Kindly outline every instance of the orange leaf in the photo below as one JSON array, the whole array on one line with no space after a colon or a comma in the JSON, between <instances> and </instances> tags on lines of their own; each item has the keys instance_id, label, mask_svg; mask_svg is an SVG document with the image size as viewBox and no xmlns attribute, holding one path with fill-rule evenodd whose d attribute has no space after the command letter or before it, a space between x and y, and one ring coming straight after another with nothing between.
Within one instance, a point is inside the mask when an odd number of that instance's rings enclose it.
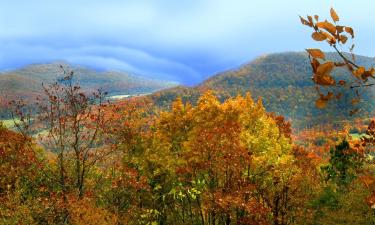
<instances>
[{"instance_id":1,"label":"orange leaf","mask_svg":"<svg viewBox=\"0 0 375 225\"><path fill-rule=\"evenodd\" d=\"M307 16L308 20L312 25L313 21L313 20L311 16Z\"/></svg>"},{"instance_id":2,"label":"orange leaf","mask_svg":"<svg viewBox=\"0 0 375 225\"><path fill-rule=\"evenodd\" d=\"M373 176L369 175L363 175L365 176L361 176L360 179L365 185L368 188L373 184L375 183L375 180ZM375 205L375 202L374 203Z\"/></svg>"},{"instance_id":3,"label":"orange leaf","mask_svg":"<svg viewBox=\"0 0 375 225\"><path fill-rule=\"evenodd\" d=\"M344 31L344 27L342 26L337 25L336 28L338 33L340 33Z\"/></svg>"},{"instance_id":4,"label":"orange leaf","mask_svg":"<svg viewBox=\"0 0 375 225\"><path fill-rule=\"evenodd\" d=\"M319 49L306 49L307 52L314 58L318 58L325 59L325 56L323 52Z\"/></svg>"},{"instance_id":5,"label":"orange leaf","mask_svg":"<svg viewBox=\"0 0 375 225\"><path fill-rule=\"evenodd\" d=\"M325 108L327 104L327 100L317 99L315 103L316 107L321 109Z\"/></svg>"},{"instance_id":6,"label":"orange leaf","mask_svg":"<svg viewBox=\"0 0 375 225\"><path fill-rule=\"evenodd\" d=\"M323 34L319 32L315 32L313 33L312 34L312 38L316 41L322 41L326 40L326 36Z\"/></svg>"},{"instance_id":7,"label":"orange leaf","mask_svg":"<svg viewBox=\"0 0 375 225\"><path fill-rule=\"evenodd\" d=\"M352 99L351 103L354 105L359 103L360 101L360 99L359 98L356 98Z\"/></svg>"},{"instance_id":8,"label":"orange leaf","mask_svg":"<svg viewBox=\"0 0 375 225\"><path fill-rule=\"evenodd\" d=\"M311 64L314 74L317 72L317 68L318 68L320 64L318 60L314 58L313 58L311 62Z\"/></svg>"},{"instance_id":9,"label":"orange leaf","mask_svg":"<svg viewBox=\"0 0 375 225\"><path fill-rule=\"evenodd\" d=\"M326 30L333 35L335 35L336 31L336 26L331 23L327 21L323 21L325 22L318 22L317 25L318 27Z\"/></svg>"},{"instance_id":10,"label":"orange leaf","mask_svg":"<svg viewBox=\"0 0 375 225\"><path fill-rule=\"evenodd\" d=\"M341 44L345 44L347 40L348 39L346 35L340 35L339 38L339 40L343 43Z\"/></svg>"},{"instance_id":11,"label":"orange leaf","mask_svg":"<svg viewBox=\"0 0 375 225\"><path fill-rule=\"evenodd\" d=\"M335 66L333 62L331 61L329 61L325 63L320 65L317 69L317 74L320 75L325 75L330 73Z\"/></svg>"},{"instance_id":12,"label":"orange leaf","mask_svg":"<svg viewBox=\"0 0 375 225\"><path fill-rule=\"evenodd\" d=\"M315 74L313 78L313 81L318 84L321 85L326 86L330 86L335 85L335 79L329 75L328 74L324 75L321 75Z\"/></svg>"},{"instance_id":13,"label":"orange leaf","mask_svg":"<svg viewBox=\"0 0 375 225\"><path fill-rule=\"evenodd\" d=\"M354 30L350 27L345 27L345 31L351 35L352 37L353 39L354 37Z\"/></svg>"},{"instance_id":14,"label":"orange leaf","mask_svg":"<svg viewBox=\"0 0 375 225\"><path fill-rule=\"evenodd\" d=\"M311 23L303 18L304 17L299 16L302 24L307 26L312 27L312 23Z\"/></svg>"},{"instance_id":15,"label":"orange leaf","mask_svg":"<svg viewBox=\"0 0 375 225\"><path fill-rule=\"evenodd\" d=\"M326 100L327 101L333 98L334 94L332 92L328 92L327 95L325 95L321 94L320 98L323 100Z\"/></svg>"},{"instance_id":16,"label":"orange leaf","mask_svg":"<svg viewBox=\"0 0 375 225\"><path fill-rule=\"evenodd\" d=\"M363 77L362 76L362 74L364 74L366 70L365 69L365 68L361 66L362 67L357 68L359 69L353 71L353 75L359 78Z\"/></svg>"},{"instance_id":17,"label":"orange leaf","mask_svg":"<svg viewBox=\"0 0 375 225\"><path fill-rule=\"evenodd\" d=\"M336 41L335 37L334 37L330 34L324 31L321 31L321 33L327 37L329 43L335 43Z\"/></svg>"},{"instance_id":18,"label":"orange leaf","mask_svg":"<svg viewBox=\"0 0 375 225\"><path fill-rule=\"evenodd\" d=\"M346 84L346 81L345 80L341 80L337 83L342 86Z\"/></svg>"},{"instance_id":19,"label":"orange leaf","mask_svg":"<svg viewBox=\"0 0 375 225\"><path fill-rule=\"evenodd\" d=\"M331 17L334 22L340 21L339 20L339 18L337 14L333 8L331 8L330 11Z\"/></svg>"}]
</instances>

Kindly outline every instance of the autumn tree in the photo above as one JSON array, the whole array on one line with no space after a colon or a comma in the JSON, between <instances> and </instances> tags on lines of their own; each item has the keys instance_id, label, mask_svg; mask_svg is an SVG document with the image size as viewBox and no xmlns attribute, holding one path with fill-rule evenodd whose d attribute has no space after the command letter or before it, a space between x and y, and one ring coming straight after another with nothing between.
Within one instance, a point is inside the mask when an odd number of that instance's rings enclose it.
<instances>
[{"instance_id":1,"label":"autumn tree","mask_svg":"<svg viewBox=\"0 0 375 225\"><path fill-rule=\"evenodd\" d=\"M245 97L240 96L228 99L222 103L217 98L212 92L208 92L200 97L196 107L184 102L179 97L172 105L171 110L162 112L151 127L151 141L148 145L144 146L142 159L138 167L144 169L143 173L149 178L152 197L148 207L157 212L156 221L162 224L269 224L287 224L295 220L296 214L305 203L306 195L300 188L305 181L301 175L301 169L295 161L290 136L290 125L282 118L266 113L261 101L254 102L249 94Z\"/></svg>"},{"instance_id":2,"label":"autumn tree","mask_svg":"<svg viewBox=\"0 0 375 225\"><path fill-rule=\"evenodd\" d=\"M44 95L39 97L35 104L28 104L21 100L13 101L9 103L12 108L12 114L16 129L20 132L25 139L32 139L37 136L37 143L58 157L56 161L52 155L52 165L50 165L48 171L42 171L50 174L46 177L57 186L57 190L51 190L51 192L57 191L62 200L56 199L56 203L60 205L63 210L63 221L69 220L68 202L76 198L80 199L84 197L87 180L88 175L101 160L113 152L113 148L107 144L107 140L104 134L108 117L105 117L105 110L109 104L105 99L106 93L100 90L89 94L87 90L83 90L75 80L74 72L65 70L62 66L63 76L55 82L48 84L43 84Z\"/></svg>"}]
</instances>

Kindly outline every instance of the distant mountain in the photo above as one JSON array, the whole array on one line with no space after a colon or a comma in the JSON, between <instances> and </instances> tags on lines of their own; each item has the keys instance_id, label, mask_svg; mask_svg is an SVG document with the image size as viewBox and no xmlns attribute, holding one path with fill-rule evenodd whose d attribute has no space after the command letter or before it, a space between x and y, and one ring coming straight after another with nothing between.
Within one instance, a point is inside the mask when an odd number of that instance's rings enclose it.
<instances>
[{"instance_id":1,"label":"distant mountain","mask_svg":"<svg viewBox=\"0 0 375 225\"><path fill-rule=\"evenodd\" d=\"M206 90L213 89L222 100L238 94L244 94L249 90L254 98L262 97L265 106L267 110L283 115L292 120L294 127L302 128L328 122L338 122L341 120L350 118L348 113L356 107L363 109L353 117L373 116L375 107L375 88L361 88L362 100L358 105L353 106L349 103L354 96L354 91L348 89L343 90L344 94L340 100L332 101L326 109L317 109L315 106L315 101L318 97L313 81L311 79L312 73L308 58L305 53L293 52L287 52L262 56L236 69L230 70L213 76L198 86L191 88L181 86L165 90L158 92L151 96L158 105L164 106L169 105L172 100L178 96L182 97L185 101L189 100L195 102L200 94ZM368 66L375 65L375 59L370 57L358 56L356 58L358 64ZM333 76L348 77L345 70L338 70ZM331 59L338 59L335 53L328 53L327 57Z\"/></svg>"},{"instance_id":2,"label":"distant mountain","mask_svg":"<svg viewBox=\"0 0 375 225\"><path fill-rule=\"evenodd\" d=\"M46 84L54 81L64 73L60 67L61 64L65 70L66 69L74 71L76 79L84 90L91 91L101 88L109 93L109 95L134 95L138 94L149 93L176 86L176 82L149 79L123 72L111 72L107 71L99 72L85 67L69 65L65 63L53 63L49 64L34 64L17 70L0 73L0 113L1 115L6 107L6 103L10 100L20 98L33 99L42 92L42 83Z\"/></svg>"},{"instance_id":3,"label":"distant mountain","mask_svg":"<svg viewBox=\"0 0 375 225\"><path fill-rule=\"evenodd\" d=\"M85 67L77 66L72 66L65 63L53 63L49 64L34 64L17 70L0 73L0 96L9 98L18 97L29 97L34 95L40 93L42 83L47 83L55 81L57 77L62 76L62 70L59 65L61 65L66 69L74 71L76 79L85 90L93 90L98 88L102 88L110 94L128 94L151 93L163 89L172 87L177 85L177 83L173 82L149 79L127 73L119 72L107 72L109 71L99 72Z\"/></svg>"}]
</instances>

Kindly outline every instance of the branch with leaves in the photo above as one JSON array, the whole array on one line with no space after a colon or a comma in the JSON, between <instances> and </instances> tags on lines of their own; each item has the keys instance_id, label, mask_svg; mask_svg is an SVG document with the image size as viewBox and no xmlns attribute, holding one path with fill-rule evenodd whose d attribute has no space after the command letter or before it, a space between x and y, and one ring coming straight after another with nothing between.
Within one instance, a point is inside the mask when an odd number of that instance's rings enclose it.
<instances>
[{"instance_id":1,"label":"branch with leaves","mask_svg":"<svg viewBox=\"0 0 375 225\"><path fill-rule=\"evenodd\" d=\"M325 54L319 49L305 49L308 52L313 74L312 80L316 83L318 87L317 89L320 97L316 102L316 106L319 108L324 108L329 100L336 98L338 99L343 95L340 93L336 95L329 91L326 95L321 93L319 87L348 87L351 89L368 87L375 85L374 83L370 83L370 80L374 79L375 71L375 67L367 68L367 69L363 66L357 64L355 54L352 52L355 46L353 43L349 49L351 59L341 50L338 48L343 48L347 43L349 35L353 42L355 36L353 28L348 26L343 26L338 24L339 18L335 10L331 8L330 13L332 22L326 21L320 21L318 14L313 17L308 15L306 19L300 16L301 23L313 29L313 32L311 36L317 42L326 41L335 51L342 60L336 62L327 60ZM343 78L339 80L337 80L331 75L333 70L339 67L346 68L355 80L349 84L348 79ZM360 96L357 90L355 92L359 100ZM354 104L358 103L358 99L351 102Z\"/></svg>"}]
</instances>

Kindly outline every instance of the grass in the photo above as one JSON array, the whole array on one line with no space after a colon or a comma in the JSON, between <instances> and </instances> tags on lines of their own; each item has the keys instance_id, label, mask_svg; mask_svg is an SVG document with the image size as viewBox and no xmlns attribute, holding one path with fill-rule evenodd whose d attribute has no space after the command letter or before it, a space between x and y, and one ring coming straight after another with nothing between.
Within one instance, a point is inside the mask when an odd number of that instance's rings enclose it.
<instances>
[{"instance_id":1,"label":"grass","mask_svg":"<svg viewBox=\"0 0 375 225\"><path fill-rule=\"evenodd\" d=\"M348 135L354 140L358 140L363 137L368 136L364 133L352 133Z\"/></svg>"},{"instance_id":2,"label":"grass","mask_svg":"<svg viewBox=\"0 0 375 225\"><path fill-rule=\"evenodd\" d=\"M13 119L8 119L4 120L0 120L3 124L5 127L10 129L14 127L14 123Z\"/></svg>"}]
</instances>

